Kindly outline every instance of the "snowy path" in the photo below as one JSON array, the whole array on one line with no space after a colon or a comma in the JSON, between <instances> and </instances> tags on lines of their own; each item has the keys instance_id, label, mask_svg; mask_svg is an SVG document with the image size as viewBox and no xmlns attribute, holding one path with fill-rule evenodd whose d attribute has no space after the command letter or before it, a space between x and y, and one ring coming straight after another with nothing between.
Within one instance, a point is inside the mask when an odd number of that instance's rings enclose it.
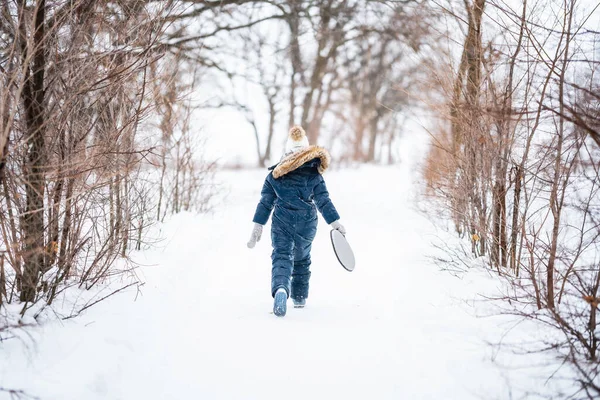
<instances>
[{"instance_id":1,"label":"snowy path","mask_svg":"<svg viewBox=\"0 0 600 400\"><path fill-rule=\"evenodd\" d=\"M253 252L245 247L264 171L222 173L231 194L212 216L179 215L164 227L170 239L161 250L143 252L140 260L153 265L140 270L146 284L136 302L132 291L98 305L74 321L46 324L24 358L22 345L14 341L1 344L0 386L25 389L43 399L304 399L508 399L502 374L490 360L491 350L482 343L488 333L495 329L493 321L474 318L462 300L471 300L476 292L465 282L438 271L426 258L434 230L429 222L414 210L409 172L404 168L363 168L352 171L328 172L326 179L333 199L349 232L348 237L357 255L357 270L348 274L336 261L329 244L328 231L322 219L313 252L313 278L306 310L289 309L284 320L272 316L270 294L270 236L268 232Z\"/></svg>"}]
</instances>

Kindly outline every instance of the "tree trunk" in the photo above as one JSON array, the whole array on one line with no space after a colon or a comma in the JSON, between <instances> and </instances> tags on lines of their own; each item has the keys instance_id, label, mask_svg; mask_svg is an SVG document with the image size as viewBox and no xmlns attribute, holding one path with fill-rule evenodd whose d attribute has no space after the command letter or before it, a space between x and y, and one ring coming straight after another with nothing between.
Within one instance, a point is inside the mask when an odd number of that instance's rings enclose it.
<instances>
[{"instance_id":1,"label":"tree trunk","mask_svg":"<svg viewBox=\"0 0 600 400\"><path fill-rule=\"evenodd\" d=\"M299 76L301 81L304 81L303 68L301 56L299 40L300 31L300 18L299 14L301 9L301 2L294 0L289 1L291 10L289 16L286 20L290 29L290 56L292 68L292 72L290 76L290 93L289 104L290 108L289 115L289 127L295 125L296 94L297 80Z\"/></svg>"},{"instance_id":2,"label":"tree trunk","mask_svg":"<svg viewBox=\"0 0 600 400\"><path fill-rule=\"evenodd\" d=\"M275 124L277 111L275 107L275 98L268 96L269 110L269 128L268 135L266 143L266 147L263 155L261 158L261 166L266 166L266 161L270 159L271 155L272 140L274 135Z\"/></svg>"},{"instance_id":3,"label":"tree trunk","mask_svg":"<svg viewBox=\"0 0 600 400\"><path fill-rule=\"evenodd\" d=\"M369 133L369 145L365 162L371 162L375 161L375 153L377 138L379 134L378 127L378 123L380 119L381 115L381 111L377 110L376 116L375 116L370 120L369 127L370 132Z\"/></svg>"},{"instance_id":4,"label":"tree trunk","mask_svg":"<svg viewBox=\"0 0 600 400\"><path fill-rule=\"evenodd\" d=\"M44 24L45 16L45 0L37 0L34 19L33 52L31 69L25 68L25 83L23 91L23 100L26 112L26 117L28 152L25 171L26 191L26 211L23 219L24 251L24 267L21 297L21 301L31 302L35 300L39 275L44 263L44 191L45 187L44 160L44 132L45 128L44 113L44 84L45 62ZM21 2L20 24L22 40L26 40L25 5ZM28 52L23 42L23 63L26 67L28 63Z\"/></svg>"},{"instance_id":5,"label":"tree trunk","mask_svg":"<svg viewBox=\"0 0 600 400\"><path fill-rule=\"evenodd\" d=\"M478 145L481 133L478 129L479 111L479 101L481 85L481 68L483 56L483 50L481 42L481 23L485 4L485 0L475 0L473 6L468 9L469 19L468 39L466 43L467 67L466 97L468 132L468 138L465 142L466 158L466 165L464 169L466 176L465 188L470 191L469 200L472 204L471 226L471 235L478 235L480 239L480 255L485 255L485 222L482 210L481 197L478 192L480 189L477 183L481 173L478 163Z\"/></svg>"},{"instance_id":6,"label":"tree trunk","mask_svg":"<svg viewBox=\"0 0 600 400\"><path fill-rule=\"evenodd\" d=\"M51 269L57 258L59 238L59 224L60 208L65 178L63 177L64 173L65 159L67 151L66 144L65 131L61 130L59 133L59 145L60 161L53 191L53 197L48 199L52 201L52 203L49 207L49 217L48 221L49 229L49 238L47 263L45 267L46 271Z\"/></svg>"},{"instance_id":7,"label":"tree trunk","mask_svg":"<svg viewBox=\"0 0 600 400\"><path fill-rule=\"evenodd\" d=\"M554 175L550 198L550 206L553 217L553 224L550 253L547 268L546 280L547 290L547 306L552 309L555 307L554 296L554 275L559 232L563 201L564 191L563 187L563 194L559 196L559 181L562 175L562 155L565 131L564 122L564 89L566 69L569 61L569 48L571 37L571 26L573 14L573 3L571 3L571 10L565 10L565 20L568 13L568 22L565 21L566 33L566 38L563 63L561 70L559 81L559 99L560 105L558 135L556 150L554 170Z\"/></svg>"},{"instance_id":8,"label":"tree trunk","mask_svg":"<svg viewBox=\"0 0 600 400\"><path fill-rule=\"evenodd\" d=\"M515 175L514 180L515 184L513 200L513 207L512 220L510 244L510 268L515 272L516 276L519 276L519 267L520 263L517 259L517 251L516 253L518 237L518 222L520 206L521 189L522 181L522 175L520 166L515 166Z\"/></svg>"},{"instance_id":9,"label":"tree trunk","mask_svg":"<svg viewBox=\"0 0 600 400\"><path fill-rule=\"evenodd\" d=\"M69 238L72 222L72 198L75 181L75 177L71 177L67 182L67 185L65 197L65 214L62 229L60 243L60 249L58 261L59 269L63 271L64 276L68 277L70 270L70 260L67 261Z\"/></svg>"},{"instance_id":10,"label":"tree trunk","mask_svg":"<svg viewBox=\"0 0 600 400\"><path fill-rule=\"evenodd\" d=\"M6 279L4 267L4 252L0 252L0 308L2 307L3 303L3 298L7 298L6 285Z\"/></svg>"}]
</instances>

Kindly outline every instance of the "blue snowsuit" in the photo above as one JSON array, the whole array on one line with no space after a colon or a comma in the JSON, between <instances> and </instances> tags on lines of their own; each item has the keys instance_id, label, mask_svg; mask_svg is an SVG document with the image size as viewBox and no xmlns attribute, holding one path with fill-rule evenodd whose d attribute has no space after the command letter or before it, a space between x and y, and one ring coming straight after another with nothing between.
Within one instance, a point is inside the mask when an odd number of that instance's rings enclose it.
<instances>
[{"instance_id":1,"label":"blue snowsuit","mask_svg":"<svg viewBox=\"0 0 600 400\"><path fill-rule=\"evenodd\" d=\"M339 219L340 217L329 197L325 182L319 171L321 163L321 158L314 158L295 169L275 179L272 171L266 178L261 193L261 197L252 222L265 225L273 208L275 209L273 214L271 236L273 250L272 255L272 277L271 286L272 296L280 288L284 288L293 299L308 298L311 259L310 255L312 242L317 232L317 208L321 213L324 219L329 224ZM268 169L274 170L277 165Z\"/></svg>"}]
</instances>

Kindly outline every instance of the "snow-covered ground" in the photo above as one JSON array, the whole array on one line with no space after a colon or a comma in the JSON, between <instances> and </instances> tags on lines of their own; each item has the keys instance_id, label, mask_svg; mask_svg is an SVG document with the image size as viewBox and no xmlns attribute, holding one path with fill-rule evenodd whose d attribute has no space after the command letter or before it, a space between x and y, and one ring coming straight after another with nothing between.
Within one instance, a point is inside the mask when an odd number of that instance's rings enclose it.
<instances>
[{"instance_id":1,"label":"snow-covered ground","mask_svg":"<svg viewBox=\"0 0 600 400\"><path fill-rule=\"evenodd\" d=\"M357 269L350 274L338 264L330 245L327 227L322 220L313 248L311 293L305 310L289 308L285 319L273 316L270 292L270 243L269 226L255 250L245 248L252 228L251 220L266 171L229 171L218 176L229 193L211 215L179 214L162 226L165 239L158 248L137 253L137 261L145 265L137 271L146 283L139 294L134 288L102 302L74 320L49 322L0 344L0 388L21 389L44 400L145 399L503 399L534 398L531 392L553 392L551 384L544 385L549 370L534 366L539 360L529 357L527 362L487 342L496 343L515 322L507 317L477 318L479 293L496 285L482 270L475 270L460 279L440 270L431 260L432 241L445 237L417 208L414 165L405 164L394 167L367 167L327 172L326 179L333 200L340 213L357 258ZM0 393L1 400L11 396Z\"/></svg>"}]
</instances>

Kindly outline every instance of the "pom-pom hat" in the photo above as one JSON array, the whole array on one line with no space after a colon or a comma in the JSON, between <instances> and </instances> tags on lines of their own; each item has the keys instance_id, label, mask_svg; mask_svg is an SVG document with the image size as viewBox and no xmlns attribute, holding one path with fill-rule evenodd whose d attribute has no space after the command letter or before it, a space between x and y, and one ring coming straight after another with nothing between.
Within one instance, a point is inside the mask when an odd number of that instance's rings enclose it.
<instances>
[{"instance_id":1,"label":"pom-pom hat","mask_svg":"<svg viewBox=\"0 0 600 400\"><path fill-rule=\"evenodd\" d=\"M296 125L291 128L289 132L289 136L286 145L286 153L293 152L303 149L309 146L309 143L306 134L304 130L301 126Z\"/></svg>"}]
</instances>

